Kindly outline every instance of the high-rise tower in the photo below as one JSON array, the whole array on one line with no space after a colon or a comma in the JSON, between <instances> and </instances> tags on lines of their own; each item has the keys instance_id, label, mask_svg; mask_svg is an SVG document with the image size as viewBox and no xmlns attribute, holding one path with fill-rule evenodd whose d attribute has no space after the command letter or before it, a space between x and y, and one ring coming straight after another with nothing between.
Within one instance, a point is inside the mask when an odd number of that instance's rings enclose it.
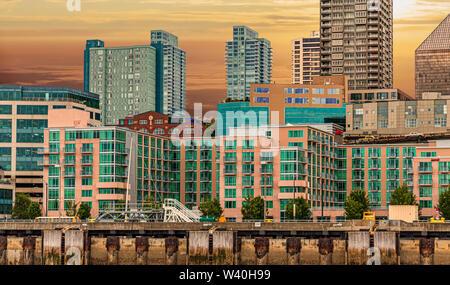
<instances>
[{"instance_id":1,"label":"high-rise tower","mask_svg":"<svg viewBox=\"0 0 450 285\"><path fill-rule=\"evenodd\" d=\"M349 77L349 90L392 88L393 84L393 0L347 0L343 1L321 0L320 10L321 20L321 76L344 75Z\"/></svg>"},{"instance_id":2,"label":"high-rise tower","mask_svg":"<svg viewBox=\"0 0 450 285\"><path fill-rule=\"evenodd\" d=\"M174 35L165 31L159 30L153 30L151 33L151 46L156 49L156 63L157 67L156 78L156 111L163 114L170 115L177 111L186 109L186 53L182 49L178 48L178 38Z\"/></svg>"},{"instance_id":3,"label":"high-rise tower","mask_svg":"<svg viewBox=\"0 0 450 285\"><path fill-rule=\"evenodd\" d=\"M233 40L226 43L226 57L227 79L227 97L234 100L246 100L250 98L250 84L261 83L271 83L272 55L271 43L267 39L259 38L257 32L245 26L233 26Z\"/></svg>"}]
</instances>

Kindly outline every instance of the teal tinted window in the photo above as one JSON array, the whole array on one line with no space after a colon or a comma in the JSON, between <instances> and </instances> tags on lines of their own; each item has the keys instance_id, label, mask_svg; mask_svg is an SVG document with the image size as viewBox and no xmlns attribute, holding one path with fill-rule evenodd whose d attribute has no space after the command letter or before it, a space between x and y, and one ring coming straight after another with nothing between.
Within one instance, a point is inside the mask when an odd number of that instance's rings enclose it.
<instances>
[{"instance_id":1,"label":"teal tinted window","mask_svg":"<svg viewBox=\"0 0 450 285\"><path fill-rule=\"evenodd\" d=\"M39 166L39 163L43 161L43 156L39 154L38 153L38 148L16 148L16 170L19 171L41 171L43 170L42 166Z\"/></svg>"},{"instance_id":2,"label":"teal tinted window","mask_svg":"<svg viewBox=\"0 0 450 285\"><path fill-rule=\"evenodd\" d=\"M47 120L38 120L18 119L17 122L17 142L22 143L44 143L44 129L47 128Z\"/></svg>"},{"instance_id":3,"label":"teal tinted window","mask_svg":"<svg viewBox=\"0 0 450 285\"><path fill-rule=\"evenodd\" d=\"M48 106L46 105L18 105L17 108L17 114L26 115L47 115L48 113Z\"/></svg>"},{"instance_id":4,"label":"teal tinted window","mask_svg":"<svg viewBox=\"0 0 450 285\"><path fill-rule=\"evenodd\" d=\"M11 169L11 148L0 147L0 169L6 171L10 171Z\"/></svg>"},{"instance_id":5,"label":"teal tinted window","mask_svg":"<svg viewBox=\"0 0 450 285\"><path fill-rule=\"evenodd\" d=\"M0 142L5 143L9 143L11 142L12 134L12 120L6 119L0 119Z\"/></svg>"},{"instance_id":6,"label":"teal tinted window","mask_svg":"<svg viewBox=\"0 0 450 285\"><path fill-rule=\"evenodd\" d=\"M12 114L12 106L10 105L0 105L0 114Z\"/></svg>"}]
</instances>

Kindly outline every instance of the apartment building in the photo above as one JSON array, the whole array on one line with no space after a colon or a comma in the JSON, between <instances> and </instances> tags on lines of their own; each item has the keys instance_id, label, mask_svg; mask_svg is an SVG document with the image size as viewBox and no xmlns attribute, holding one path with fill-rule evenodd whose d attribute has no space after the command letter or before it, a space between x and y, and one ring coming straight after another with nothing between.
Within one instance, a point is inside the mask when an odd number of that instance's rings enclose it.
<instances>
[{"instance_id":1,"label":"apartment building","mask_svg":"<svg viewBox=\"0 0 450 285\"><path fill-rule=\"evenodd\" d=\"M393 88L393 0L382 0L378 1L362 0L320 0L320 9L321 71L322 76L339 75L343 74L349 76L349 90L369 89Z\"/></svg>"},{"instance_id":2,"label":"apartment building","mask_svg":"<svg viewBox=\"0 0 450 285\"><path fill-rule=\"evenodd\" d=\"M91 92L99 94L100 108L102 111L102 123L105 125L118 125L119 119L148 111L156 111L156 49L148 45L142 45L140 46L118 47L100 47L90 48L89 67L89 87Z\"/></svg>"},{"instance_id":3,"label":"apartment building","mask_svg":"<svg viewBox=\"0 0 450 285\"><path fill-rule=\"evenodd\" d=\"M233 40L226 42L226 48L225 52L226 58L227 82L227 97L234 100L247 100L250 96L250 84L261 83L271 83L272 61L272 50L270 41L259 37L257 32L245 26L233 26Z\"/></svg>"},{"instance_id":4,"label":"apartment building","mask_svg":"<svg viewBox=\"0 0 450 285\"><path fill-rule=\"evenodd\" d=\"M165 114L170 115L178 111L185 110L186 106L186 52L178 47L178 37L165 31L159 30L153 30L151 33L151 46L156 49L157 70L156 75L156 111Z\"/></svg>"},{"instance_id":5,"label":"apartment building","mask_svg":"<svg viewBox=\"0 0 450 285\"><path fill-rule=\"evenodd\" d=\"M312 84L314 76L320 76L320 32L316 31L312 31L309 37L293 39L291 44L292 68L292 84Z\"/></svg>"}]
</instances>

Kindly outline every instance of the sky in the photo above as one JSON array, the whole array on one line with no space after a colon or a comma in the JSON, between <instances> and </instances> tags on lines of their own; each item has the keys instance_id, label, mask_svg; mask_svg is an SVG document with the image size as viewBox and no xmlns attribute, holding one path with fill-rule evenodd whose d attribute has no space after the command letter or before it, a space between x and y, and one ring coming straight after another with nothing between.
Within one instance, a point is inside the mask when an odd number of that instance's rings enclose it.
<instances>
[{"instance_id":1,"label":"sky","mask_svg":"<svg viewBox=\"0 0 450 285\"><path fill-rule=\"evenodd\" d=\"M180 47L187 51L187 109L191 111L193 103L203 103L204 110L211 110L226 97L225 42L232 39L232 25L246 25L257 31L259 35L271 41L274 54L272 80L278 83L291 83L290 47L292 39L308 36L310 31L319 29L320 0L98 0L80 0L82 11L68 11L67 0L0 0L0 84L11 84L57 86L65 86L82 89L83 83L83 53L85 41L89 39L102 39L107 47L141 44L150 44L150 30L164 29L178 36ZM414 96L414 51L450 12L450 0L394 0L394 86Z\"/></svg>"}]
</instances>

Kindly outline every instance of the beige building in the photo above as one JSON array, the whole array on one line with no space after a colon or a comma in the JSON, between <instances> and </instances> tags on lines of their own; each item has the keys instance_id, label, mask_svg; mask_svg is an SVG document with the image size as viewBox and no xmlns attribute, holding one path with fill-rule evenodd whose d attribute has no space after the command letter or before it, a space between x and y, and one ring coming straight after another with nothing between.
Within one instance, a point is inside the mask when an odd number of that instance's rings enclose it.
<instances>
[{"instance_id":1,"label":"beige building","mask_svg":"<svg viewBox=\"0 0 450 285\"><path fill-rule=\"evenodd\" d=\"M367 0L347 1L322 0L320 4L321 26L321 75L325 76L345 74L349 76L349 90L392 88L393 82L393 0L371 1Z\"/></svg>"},{"instance_id":2,"label":"beige building","mask_svg":"<svg viewBox=\"0 0 450 285\"><path fill-rule=\"evenodd\" d=\"M316 31L312 31L309 38L297 38L292 41L292 84L312 84L312 76L320 76L320 32Z\"/></svg>"},{"instance_id":3,"label":"beige building","mask_svg":"<svg viewBox=\"0 0 450 285\"><path fill-rule=\"evenodd\" d=\"M433 98L430 93L430 99L423 100L407 101L375 102L371 103L351 104L347 105L346 110L346 121L347 126L345 136L358 136L377 135L381 136L386 135L423 135L439 133L445 133L449 131L448 123L449 119L448 108L450 102L447 97L438 96Z\"/></svg>"}]
</instances>

